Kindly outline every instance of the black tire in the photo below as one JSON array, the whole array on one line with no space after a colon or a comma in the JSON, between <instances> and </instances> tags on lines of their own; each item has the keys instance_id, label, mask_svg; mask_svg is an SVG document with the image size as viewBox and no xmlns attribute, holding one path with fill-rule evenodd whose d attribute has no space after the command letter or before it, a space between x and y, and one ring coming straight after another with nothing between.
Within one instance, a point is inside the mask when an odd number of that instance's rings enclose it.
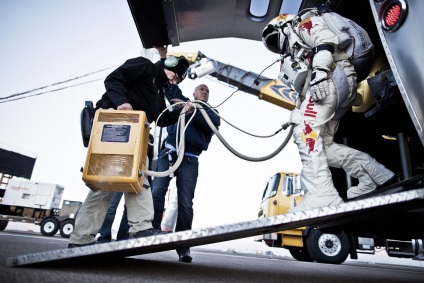
<instances>
[{"instance_id":1,"label":"black tire","mask_svg":"<svg viewBox=\"0 0 424 283\"><path fill-rule=\"evenodd\" d=\"M0 220L0 231L4 231L7 226L9 221L7 220Z\"/></svg>"},{"instance_id":2,"label":"black tire","mask_svg":"<svg viewBox=\"0 0 424 283\"><path fill-rule=\"evenodd\" d=\"M60 225L59 221L55 218L46 218L48 219L43 220L41 224L40 225L40 230L42 235L47 236L54 236L58 231L60 227Z\"/></svg>"},{"instance_id":3,"label":"black tire","mask_svg":"<svg viewBox=\"0 0 424 283\"><path fill-rule=\"evenodd\" d=\"M311 258L320 263L339 264L343 263L347 258L349 254L350 250L350 245L348 237L344 231L338 232L334 234L323 233L323 232L317 229L312 229L309 234L306 240L306 244L307 250Z\"/></svg>"},{"instance_id":4,"label":"black tire","mask_svg":"<svg viewBox=\"0 0 424 283\"><path fill-rule=\"evenodd\" d=\"M302 247L292 247L288 249L293 258L299 261L308 262L314 262L314 259L310 256L305 247L301 248Z\"/></svg>"},{"instance_id":5,"label":"black tire","mask_svg":"<svg viewBox=\"0 0 424 283\"><path fill-rule=\"evenodd\" d=\"M70 219L63 221L60 228L60 235L64 238L69 238L73 230L74 230L75 222L73 219Z\"/></svg>"}]
</instances>

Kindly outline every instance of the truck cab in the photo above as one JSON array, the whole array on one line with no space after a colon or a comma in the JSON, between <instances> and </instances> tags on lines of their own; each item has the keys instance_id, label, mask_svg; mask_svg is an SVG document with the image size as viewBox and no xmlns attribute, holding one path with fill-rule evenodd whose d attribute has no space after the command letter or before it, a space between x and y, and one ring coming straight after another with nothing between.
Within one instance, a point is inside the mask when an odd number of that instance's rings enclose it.
<instances>
[{"instance_id":1,"label":"truck cab","mask_svg":"<svg viewBox=\"0 0 424 283\"><path fill-rule=\"evenodd\" d=\"M300 185L300 175L296 173L279 172L270 178L264 190L258 214L258 218L262 218L274 216L287 213L287 210L303 201L304 191ZM288 249L293 257L301 261L312 261L304 248L303 232L307 227L300 227L298 228L281 231L269 234L259 235L254 238L255 241L264 241L265 244L270 247L276 247Z\"/></svg>"},{"instance_id":2,"label":"truck cab","mask_svg":"<svg viewBox=\"0 0 424 283\"><path fill-rule=\"evenodd\" d=\"M304 191L300 185L300 178L299 174L294 173L290 173L280 172L271 177L266 186L264 190L258 215L258 217L265 217L287 213L288 209L294 206L295 203L300 204L303 199Z\"/></svg>"}]
</instances>

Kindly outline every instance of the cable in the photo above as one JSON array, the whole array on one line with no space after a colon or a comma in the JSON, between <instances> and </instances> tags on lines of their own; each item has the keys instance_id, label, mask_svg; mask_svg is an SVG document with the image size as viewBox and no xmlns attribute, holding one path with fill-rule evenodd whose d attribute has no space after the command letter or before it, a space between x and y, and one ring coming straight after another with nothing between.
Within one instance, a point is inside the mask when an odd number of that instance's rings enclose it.
<instances>
[{"instance_id":1,"label":"cable","mask_svg":"<svg viewBox=\"0 0 424 283\"><path fill-rule=\"evenodd\" d=\"M281 59L280 57L279 59L278 59L274 62L262 70L259 74L256 79L259 78L260 75L266 70L272 66L276 63L282 60Z\"/></svg>"},{"instance_id":2,"label":"cable","mask_svg":"<svg viewBox=\"0 0 424 283\"><path fill-rule=\"evenodd\" d=\"M254 80L253 84L249 87L251 87L255 84L256 85L258 85L258 79L264 71L271 67L272 66L276 63L282 60L279 58L271 64L266 67L258 74ZM212 107L214 108L217 108L224 104L224 103L232 97L235 93L239 91L238 86L233 86L237 88L234 92L231 93L229 97L228 97L222 102L216 106ZM247 73L243 75L238 85L242 84L241 83L248 74L253 73L251 72L245 72ZM226 65L220 69L217 73L218 74L220 74L228 65ZM227 78L228 80L229 76L230 71L227 71ZM229 84L228 81L227 84Z\"/></svg>"},{"instance_id":3,"label":"cable","mask_svg":"<svg viewBox=\"0 0 424 283\"><path fill-rule=\"evenodd\" d=\"M258 135L250 133L234 125L228 121L217 112L213 107L209 107L209 109L210 109L225 122L229 125L238 130L248 135L259 138L269 138L274 136L284 129L285 131L285 125L282 125L280 129L277 130L274 134L266 135ZM193 101L199 103L203 104L207 104L203 102L198 100Z\"/></svg>"},{"instance_id":4,"label":"cable","mask_svg":"<svg viewBox=\"0 0 424 283\"><path fill-rule=\"evenodd\" d=\"M35 96L38 96L44 94L61 90L77 86L85 84L90 83L101 80L103 80L103 78L98 78L100 79L97 79L81 83L76 84L69 86L57 89L52 90L39 93L30 95L24 97L14 98L16 99L11 99L4 101L0 101L0 103L5 103L9 102L23 99Z\"/></svg>"},{"instance_id":5,"label":"cable","mask_svg":"<svg viewBox=\"0 0 424 283\"><path fill-rule=\"evenodd\" d=\"M185 146L185 131L188 126L192 120L194 116L194 114L191 118L186 125L185 120L186 109L184 107L179 118L178 123L180 127L179 128L183 134L181 135L180 136L180 143L179 141L180 146L177 146L177 155L178 157L176 161L173 166L168 169L168 170L160 172L147 170L143 170L144 174L156 177L166 177L172 174L180 165L184 156ZM161 116L165 111L169 111L168 107L161 112L161 113L158 117L155 124L154 133L154 139L156 136L157 123ZM188 102L179 102L173 105L180 104L185 104Z\"/></svg>"},{"instance_id":6,"label":"cable","mask_svg":"<svg viewBox=\"0 0 424 283\"><path fill-rule=\"evenodd\" d=\"M91 72L84 75L79 76L63 81L58 82L53 84L37 88L23 92L10 95L6 97L0 97L0 100L3 100L18 96L32 92L43 89L53 86L65 83L82 78L96 73L104 71L108 69L114 68L115 67L119 65L115 65L115 66L108 67L100 70Z\"/></svg>"},{"instance_id":7,"label":"cable","mask_svg":"<svg viewBox=\"0 0 424 283\"><path fill-rule=\"evenodd\" d=\"M235 155L240 158L248 161L257 162L265 161L270 159L278 154L286 146L292 135L294 126L289 124L290 128L290 129L288 134L283 142L281 146L278 147L275 151L268 155L261 157L250 157L242 154L238 152L227 143L213 124L206 112L203 108L198 108L204 117L209 126L226 148ZM198 106L198 103L194 102L195 105Z\"/></svg>"},{"instance_id":8,"label":"cable","mask_svg":"<svg viewBox=\"0 0 424 283\"><path fill-rule=\"evenodd\" d=\"M261 157L250 157L240 153L230 146L221 135L212 122L205 110L200 103L207 104L201 101L190 102L200 111L207 123L214 133L228 150L238 157L245 160L255 162L265 161L270 159L277 155L286 146L292 135L293 131L294 125L290 123L287 123L281 127L285 130L290 127L289 132L282 144L275 151L268 155ZM185 145L185 141L184 137L186 128L193 118L194 116L193 114L186 127L185 123L185 107L181 114L180 118L181 120L180 129L182 133L180 136L180 140L178 148L178 157L174 165L166 171L161 172L157 172L146 170L143 172L147 175L158 177L166 177L173 173L177 169L181 163L184 155ZM158 120L165 111L169 111L169 109L167 108L159 115ZM154 137L156 137L156 125L155 127ZM179 102L178 104L185 103L189 103L187 102ZM221 116L217 112L217 115Z\"/></svg>"}]
</instances>

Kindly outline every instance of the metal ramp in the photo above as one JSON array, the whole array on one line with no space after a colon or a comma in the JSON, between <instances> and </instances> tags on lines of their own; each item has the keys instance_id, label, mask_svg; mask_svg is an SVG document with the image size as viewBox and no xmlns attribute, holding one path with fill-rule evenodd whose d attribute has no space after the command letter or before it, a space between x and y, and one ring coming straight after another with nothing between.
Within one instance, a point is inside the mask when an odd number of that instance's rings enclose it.
<instances>
[{"instance_id":1,"label":"metal ramp","mask_svg":"<svg viewBox=\"0 0 424 283\"><path fill-rule=\"evenodd\" d=\"M102 244L98 244L76 248L50 251L7 258L6 266L20 266L45 263L54 261L79 260L77 261L120 257L125 257L163 251L170 250L185 246L196 246L237 239L310 225L331 226L349 223L350 215L354 215L355 220L379 216L384 217L388 211L399 210L407 211L424 208L424 189L421 185L420 188L366 199L348 202L337 206L325 207L289 214L226 225L154 236Z\"/></svg>"}]
</instances>

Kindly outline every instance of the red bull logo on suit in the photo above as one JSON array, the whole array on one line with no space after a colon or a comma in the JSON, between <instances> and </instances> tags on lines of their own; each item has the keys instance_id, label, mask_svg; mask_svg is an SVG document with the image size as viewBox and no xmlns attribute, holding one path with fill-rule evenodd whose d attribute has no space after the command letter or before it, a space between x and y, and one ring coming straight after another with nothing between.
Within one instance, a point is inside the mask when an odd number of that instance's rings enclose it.
<instances>
[{"instance_id":1,"label":"red bull logo on suit","mask_svg":"<svg viewBox=\"0 0 424 283\"><path fill-rule=\"evenodd\" d=\"M315 150L315 145L317 137L318 139L319 132L313 130L312 128L313 122L308 122L304 121L304 127L302 137L302 141L305 142L308 148L308 155L312 152L317 152L317 150ZM310 96L304 112L304 117L309 117L315 119L317 115L317 111L315 111L315 103L311 96Z\"/></svg>"},{"instance_id":2,"label":"red bull logo on suit","mask_svg":"<svg viewBox=\"0 0 424 283\"><path fill-rule=\"evenodd\" d=\"M318 137L318 133L312 129L311 125L313 125L313 123L306 123L306 121L304 121L304 127L302 137L301 137L303 142L305 142L308 149L308 155L312 152L317 152L317 150L315 150L315 146L316 140Z\"/></svg>"},{"instance_id":3,"label":"red bull logo on suit","mask_svg":"<svg viewBox=\"0 0 424 283\"><path fill-rule=\"evenodd\" d=\"M309 18L301 22L299 26L300 30L306 30L309 35L311 34L310 31L310 30L316 26L318 26L318 24L312 25L312 23L310 19Z\"/></svg>"}]
</instances>

